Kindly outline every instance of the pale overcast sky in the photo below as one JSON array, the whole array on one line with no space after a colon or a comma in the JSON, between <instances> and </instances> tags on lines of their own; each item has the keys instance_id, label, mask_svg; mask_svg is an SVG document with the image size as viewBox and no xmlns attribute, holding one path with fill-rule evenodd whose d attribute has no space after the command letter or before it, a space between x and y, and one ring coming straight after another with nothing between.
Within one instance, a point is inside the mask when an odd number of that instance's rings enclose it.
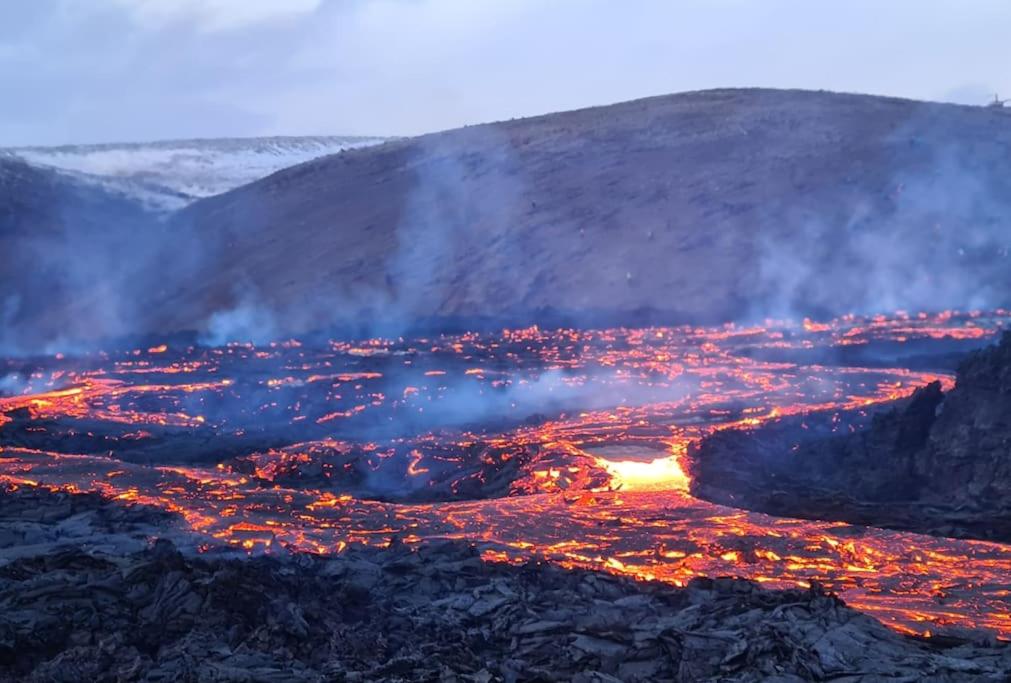
<instances>
[{"instance_id":1,"label":"pale overcast sky","mask_svg":"<svg viewBox=\"0 0 1011 683\"><path fill-rule=\"evenodd\" d=\"M841 90L980 104L997 91L1011 98L1011 1L1007 0L459 0L0 0L0 146L279 134L357 134L404 135L666 93L723 86L762 86Z\"/></svg>"}]
</instances>

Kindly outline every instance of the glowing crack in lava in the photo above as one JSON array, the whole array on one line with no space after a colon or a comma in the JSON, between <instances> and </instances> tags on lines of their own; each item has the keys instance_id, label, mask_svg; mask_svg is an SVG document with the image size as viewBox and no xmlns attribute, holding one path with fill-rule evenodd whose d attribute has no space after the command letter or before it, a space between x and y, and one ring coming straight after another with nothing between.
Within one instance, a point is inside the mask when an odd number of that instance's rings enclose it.
<instances>
[{"instance_id":1,"label":"glowing crack in lava","mask_svg":"<svg viewBox=\"0 0 1011 683\"><path fill-rule=\"evenodd\" d=\"M0 478L7 483L93 492L177 511L197 544L219 541L258 553L288 547L322 553L339 552L350 543L384 544L446 538L477 542L488 559L519 561L536 554L560 563L679 583L697 575L740 575L774 587L820 582L894 627L917 633L954 626L985 627L1010 636L1011 548L995 543L955 540L833 523L780 518L714 505L691 497L682 461L690 443L718 429L748 428L788 415L831 414L836 430L852 430L872 406L898 398L935 378L950 388L951 374L908 369L939 353L986 343L1009 319L1008 312L850 317L824 323L771 322L760 327L539 330L308 345L293 340L261 347L239 344L218 348L160 345L130 351L6 362L5 374L20 383L18 393L0 399Z\"/></svg>"}]
</instances>

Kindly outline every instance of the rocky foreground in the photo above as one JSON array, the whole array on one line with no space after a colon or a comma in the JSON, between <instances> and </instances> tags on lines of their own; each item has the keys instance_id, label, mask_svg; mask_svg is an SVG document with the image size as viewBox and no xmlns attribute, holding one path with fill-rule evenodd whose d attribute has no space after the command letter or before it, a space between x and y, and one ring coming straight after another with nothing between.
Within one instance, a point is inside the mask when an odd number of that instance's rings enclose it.
<instances>
[{"instance_id":1,"label":"rocky foreground","mask_svg":"<svg viewBox=\"0 0 1011 683\"><path fill-rule=\"evenodd\" d=\"M693 492L701 498L778 515L847 521L954 537L973 538L1011 542L1011 333L1005 333L997 345L969 354L958 368L956 387L945 395L937 382L924 387L889 412L875 416L869 427L854 434L825 436L833 416L809 416L785 420L757 430L720 432L703 442L692 456Z\"/></svg>"},{"instance_id":2,"label":"rocky foreground","mask_svg":"<svg viewBox=\"0 0 1011 683\"><path fill-rule=\"evenodd\" d=\"M290 555L247 559L181 552L168 539L150 540L152 527L185 539L165 513L103 501L99 497L20 489L0 493L0 680L71 681L95 680L202 681L823 681L1003 681L1011 667L1011 648L980 635L975 642L904 637L818 589L772 592L733 578L697 579L684 588L635 582L606 574L568 570L538 561L519 566L482 561L478 548L458 543L351 550L337 556Z\"/></svg>"}]
</instances>

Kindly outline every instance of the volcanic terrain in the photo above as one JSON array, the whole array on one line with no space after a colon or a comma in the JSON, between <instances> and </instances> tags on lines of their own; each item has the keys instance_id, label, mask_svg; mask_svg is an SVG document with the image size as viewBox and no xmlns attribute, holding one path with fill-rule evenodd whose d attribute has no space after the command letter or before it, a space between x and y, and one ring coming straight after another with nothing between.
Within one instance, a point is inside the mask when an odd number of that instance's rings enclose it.
<instances>
[{"instance_id":1,"label":"volcanic terrain","mask_svg":"<svg viewBox=\"0 0 1011 683\"><path fill-rule=\"evenodd\" d=\"M120 188L3 156L0 164L0 679L585 681L1006 680L1011 557L1007 521L1010 336L1010 311L1011 119L1004 111L821 92L715 89L384 142L307 162L174 212L156 211Z\"/></svg>"},{"instance_id":2,"label":"volcanic terrain","mask_svg":"<svg viewBox=\"0 0 1011 683\"><path fill-rule=\"evenodd\" d=\"M842 520L953 536L1011 541L1011 353L1011 333L1005 333L998 345L971 354L959 367L955 388L946 394L938 381L917 390L906 402L875 418L867 429L848 435L819 435L809 418L788 418L758 430L726 431L706 439L692 456L693 492L710 500L788 516Z\"/></svg>"}]
</instances>

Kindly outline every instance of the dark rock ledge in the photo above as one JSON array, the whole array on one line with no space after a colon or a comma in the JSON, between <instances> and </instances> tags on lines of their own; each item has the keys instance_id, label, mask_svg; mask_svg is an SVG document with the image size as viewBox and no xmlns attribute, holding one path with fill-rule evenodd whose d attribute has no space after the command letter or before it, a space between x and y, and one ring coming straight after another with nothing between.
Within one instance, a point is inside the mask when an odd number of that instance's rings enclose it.
<instances>
[{"instance_id":1,"label":"dark rock ledge","mask_svg":"<svg viewBox=\"0 0 1011 683\"><path fill-rule=\"evenodd\" d=\"M712 501L779 515L817 519L831 519L946 536L1011 542L1011 333L1005 333L998 345L972 353L959 365L955 389L944 395L938 383L927 385L886 413L875 416L869 427L852 434L825 436L832 416L816 415L789 419L752 431L722 431L705 440L690 456L694 494Z\"/></svg>"}]
</instances>

